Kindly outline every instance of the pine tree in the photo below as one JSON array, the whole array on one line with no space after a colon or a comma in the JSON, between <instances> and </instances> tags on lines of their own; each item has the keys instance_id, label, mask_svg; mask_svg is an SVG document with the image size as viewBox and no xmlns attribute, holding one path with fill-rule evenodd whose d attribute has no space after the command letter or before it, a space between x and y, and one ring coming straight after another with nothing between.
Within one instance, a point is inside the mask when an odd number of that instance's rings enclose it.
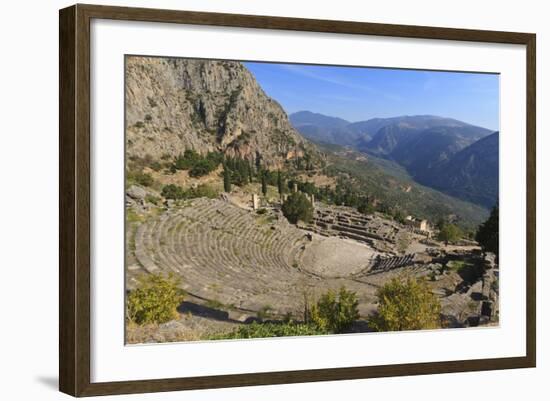
<instances>
[{"instance_id":1,"label":"pine tree","mask_svg":"<svg viewBox=\"0 0 550 401\"><path fill-rule=\"evenodd\" d=\"M224 187L224 191L229 193L230 191L231 193L231 176L230 171L227 166L227 165L224 164L223 177Z\"/></svg>"},{"instance_id":2,"label":"pine tree","mask_svg":"<svg viewBox=\"0 0 550 401\"><path fill-rule=\"evenodd\" d=\"M252 183L253 181L253 168L251 164L249 162L248 164L248 177L249 183Z\"/></svg>"},{"instance_id":3,"label":"pine tree","mask_svg":"<svg viewBox=\"0 0 550 401\"><path fill-rule=\"evenodd\" d=\"M475 237L476 240L481 246L485 252L492 252L498 255L499 247L499 215L498 204L492 210L490 215L488 219L483 223L479 227Z\"/></svg>"},{"instance_id":4,"label":"pine tree","mask_svg":"<svg viewBox=\"0 0 550 401\"><path fill-rule=\"evenodd\" d=\"M262 193L264 196L264 198L267 194L267 171L262 171L261 176L261 183Z\"/></svg>"},{"instance_id":5,"label":"pine tree","mask_svg":"<svg viewBox=\"0 0 550 401\"><path fill-rule=\"evenodd\" d=\"M284 187L282 175L280 170L278 171L277 180L278 192L280 196L282 196L284 192Z\"/></svg>"},{"instance_id":6,"label":"pine tree","mask_svg":"<svg viewBox=\"0 0 550 401\"><path fill-rule=\"evenodd\" d=\"M300 220L306 223L310 223L313 218L313 207L306 195L300 192L294 192L296 193L291 193L285 201L282 206L282 211L284 215L291 223L295 224Z\"/></svg>"}]
</instances>

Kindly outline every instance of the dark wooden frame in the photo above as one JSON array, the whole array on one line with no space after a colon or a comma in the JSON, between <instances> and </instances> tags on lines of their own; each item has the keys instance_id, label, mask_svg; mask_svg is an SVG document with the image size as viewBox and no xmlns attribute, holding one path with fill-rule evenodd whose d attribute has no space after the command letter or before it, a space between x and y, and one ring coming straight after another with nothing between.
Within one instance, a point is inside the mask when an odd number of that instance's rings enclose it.
<instances>
[{"instance_id":1,"label":"dark wooden frame","mask_svg":"<svg viewBox=\"0 0 550 401\"><path fill-rule=\"evenodd\" d=\"M60 10L59 21L60 68L59 73L60 90L59 117L60 128L59 215L60 232L59 343L59 390L74 396L84 396L165 391L353 379L532 367L536 366L536 271L535 262L536 238L535 163L536 79L536 34L352 22L180 11L88 5L79 4ZM90 22L91 18L237 27L400 37L517 44L526 46L527 86L527 228L527 259L526 356L518 357L374 366L228 375L94 383L90 382L90 101Z\"/></svg>"}]
</instances>

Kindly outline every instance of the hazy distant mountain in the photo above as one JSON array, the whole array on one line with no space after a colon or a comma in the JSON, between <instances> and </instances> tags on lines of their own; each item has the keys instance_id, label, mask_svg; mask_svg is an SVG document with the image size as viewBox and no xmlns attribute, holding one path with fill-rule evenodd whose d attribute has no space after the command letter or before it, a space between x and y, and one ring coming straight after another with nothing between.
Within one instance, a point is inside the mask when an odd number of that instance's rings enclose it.
<instances>
[{"instance_id":1,"label":"hazy distant mountain","mask_svg":"<svg viewBox=\"0 0 550 401\"><path fill-rule=\"evenodd\" d=\"M291 114L289 117L291 123L303 136L316 142L343 145L354 145L356 134L352 131L348 130L347 127L350 126L350 122L340 118L328 116L319 113L315 113L308 111L302 111Z\"/></svg>"},{"instance_id":2,"label":"hazy distant mountain","mask_svg":"<svg viewBox=\"0 0 550 401\"><path fill-rule=\"evenodd\" d=\"M491 131L484 128L478 127L453 119L434 116L406 116L386 119L379 119L382 126L375 134L371 140L358 143L357 147L361 150L395 158L406 158L405 151L406 147L412 145L416 142L424 135L431 137L433 140L439 134L443 136L454 137L458 140L460 148L464 147L476 140L491 133ZM395 150L399 153L394 155Z\"/></svg>"},{"instance_id":3,"label":"hazy distant mountain","mask_svg":"<svg viewBox=\"0 0 550 401\"><path fill-rule=\"evenodd\" d=\"M462 175L462 181L454 177L447 186L444 174L457 173L451 166L450 161L461 151L485 137L491 135L493 131L453 119L431 115L403 116L388 118L377 118L353 123L337 118L309 112L299 112L290 116L290 121L301 134L313 141L353 147L357 150L394 161L405 168L412 178L425 185L435 187L465 199L469 199L485 206L494 203L492 196L486 194L474 184L469 194L465 186L468 179ZM468 168L468 177L481 175L475 169L485 167L478 162ZM494 145L490 140L486 146L490 147ZM495 149L491 150L498 152L498 140ZM488 188L493 188L497 184L491 184Z\"/></svg>"},{"instance_id":4,"label":"hazy distant mountain","mask_svg":"<svg viewBox=\"0 0 550 401\"><path fill-rule=\"evenodd\" d=\"M376 118L364 121L350 123L350 122L340 118L325 115L308 111L299 111L288 116L293 126L304 136L312 141L345 146L357 147L359 143L365 143L369 141L379 129L392 123L395 119L386 119Z\"/></svg>"},{"instance_id":5,"label":"hazy distant mountain","mask_svg":"<svg viewBox=\"0 0 550 401\"><path fill-rule=\"evenodd\" d=\"M495 205L498 200L499 186L499 133L497 132L474 143L460 151L430 175L422 178L424 184L442 191L448 194L489 208Z\"/></svg>"},{"instance_id":6,"label":"hazy distant mountain","mask_svg":"<svg viewBox=\"0 0 550 401\"><path fill-rule=\"evenodd\" d=\"M340 128L350 124L350 122L346 120L336 117L327 116L319 113L315 113L308 111L301 111L292 114L289 116L292 124L296 126L311 125L315 125L326 129L335 128Z\"/></svg>"}]
</instances>

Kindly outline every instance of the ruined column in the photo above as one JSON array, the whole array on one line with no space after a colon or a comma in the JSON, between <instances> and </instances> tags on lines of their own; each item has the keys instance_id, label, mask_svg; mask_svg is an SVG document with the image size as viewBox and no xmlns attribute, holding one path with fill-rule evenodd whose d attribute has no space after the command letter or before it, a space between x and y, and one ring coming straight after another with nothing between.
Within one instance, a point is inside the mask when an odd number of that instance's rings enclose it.
<instances>
[{"instance_id":1,"label":"ruined column","mask_svg":"<svg viewBox=\"0 0 550 401\"><path fill-rule=\"evenodd\" d=\"M258 210L259 208L259 196L256 194L252 194L252 202L253 210Z\"/></svg>"}]
</instances>

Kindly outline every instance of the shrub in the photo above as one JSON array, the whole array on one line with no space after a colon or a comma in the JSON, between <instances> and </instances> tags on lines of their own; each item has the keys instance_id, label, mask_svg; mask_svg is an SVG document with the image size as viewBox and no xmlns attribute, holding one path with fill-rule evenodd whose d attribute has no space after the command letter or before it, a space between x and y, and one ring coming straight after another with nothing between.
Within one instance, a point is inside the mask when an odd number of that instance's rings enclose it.
<instances>
[{"instance_id":1,"label":"shrub","mask_svg":"<svg viewBox=\"0 0 550 401\"><path fill-rule=\"evenodd\" d=\"M397 248L400 253L404 254L412 243L412 239L410 235L406 232L402 232L397 239Z\"/></svg>"},{"instance_id":2,"label":"shrub","mask_svg":"<svg viewBox=\"0 0 550 401\"><path fill-rule=\"evenodd\" d=\"M335 291L330 290L320 298L316 305L313 305L310 313L312 322L321 330L336 333L340 333L347 329L359 318L358 308L358 302L356 293L348 291L343 286L336 295Z\"/></svg>"},{"instance_id":3,"label":"shrub","mask_svg":"<svg viewBox=\"0 0 550 401\"><path fill-rule=\"evenodd\" d=\"M150 166L151 169L157 172L161 171L164 166L163 164L158 161L153 161Z\"/></svg>"},{"instance_id":4,"label":"shrub","mask_svg":"<svg viewBox=\"0 0 550 401\"><path fill-rule=\"evenodd\" d=\"M153 195L149 194L147 194L145 198L146 201L155 205L159 205L160 201L161 201L160 198L157 197Z\"/></svg>"},{"instance_id":5,"label":"shrub","mask_svg":"<svg viewBox=\"0 0 550 401\"><path fill-rule=\"evenodd\" d=\"M127 179L129 183L135 183L144 186L148 187L153 185L154 181L153 177L149 174L141 171L131 171L127 173Z\"/></svg>"},{"instance_id":6,"label":"shrub","mask_svg":"<svg viewBox=\"0 0 550 401\"><path fill-rule=\"evenodd\" d=\"M263 323L253 322L253 323L240 326L240 327L229 333L211 335L208 339L218 340L225 339L242 339L261 338L295 336L318 335L326 334L328 333L312 325L288 322L284 323Z\"/></svg>"},{"instance_id":7,"label":"shrub","mask_svg":"<svg viewBox=\"0 0 550 401\"><path fill-rule=\"evenodd\" d=\"M161 192L161 195L166 199L175 199L173 200L183 199L185 196L185 192L183 188L173 184L169 184L169 185L164 186Z\"/></svg>"},{"instance_id":8,"label":"shrub","mask_svg":"<svg viewBox=\"0 0 550 401\"><path fill-rule=\"evenodd\" d=\"M187 149L184 153L177 158L172 166L174 170L189 170L189 175L192 177L201 177L215 170L222 161L224 156L220 153L214 152L210 152L205 156L200 155L196 151Z\"/></svg>"},{"instance_id":9,"label":"shrub","mask_svg":"<svg viewBox=\"0 0 550 401\"><path fill-rule=\"evenodd\" d=\"M313 206L304 194L300 192L296 192L289 195L285 201L282 206L282 211L285 217L292 223L296 224L300 220L306 223L308 223L312 220L313 216Z\"/></svg>"},{"instance_id":10,"label":"shrub","mask_svg":"<svg viewBox=\"0 0 550 401\"><path fill-rule=\"evenodd\" d=\"M214 165L209 161L205 159L200 159L202 160L199 160L193 165L189 171L189 176L194 177L200 177L206 175L215 169L216 166L212 166Z\"/></svg>"},{"instance_id":11,"label":"shrub","mask_svg":"<svg viewBox=\"0 0 550 401\"><path fill-rule=\"evenodd\" d=\"M200 156L196 151L187 149L189 150L185 150L184 154L179 156L175 161L174 164L175 168L179 170L186 170L191 168L200 158Z\"/></svg>"},{"instance_id":12,"label":"shrub","mask_svg":"<svg viewBox=\"0 0 550 401\"><path fill-rule=\"evenodd\" d=\"M459 240L462 235L461 231L456 225L448 223L443 225L438 235L438 239L441 241L444 241L447 246L449 242L454 242L458 240Z\"/></svg>"},{"instance_id":13,"label":"shrub","mask_svg":"<svg viewBox=\"0 0 550 401\"><path fill-rule=\"evenodd\" d=\"M205 184L200 184L195 188L189 189L191 190L186 191L184 197L187 198L193 198L206 197L212 199L216 198L219 195L217 191L211 187Z\"/></svg>"},{"instance_id":14,"label":"shrub","mask_svg":"<svg viewBox=\"0 0 550 401\"><path fill-rule=\"evenodd\" d=\"M184 294L182 290L178 288L179 280L172 275L166 277L159 274L144 274L138 278L138 284L135 290L130 291L127 297L127 315L129 320L138 324L157 323L163 323L178 317L177 308L184 298Z\"/></svg>"},{"instance_id":15,"label":"shrub","mask_svg":"<svg viewBox=\"0 0 550 401\"><path fill-rule=\"evenodd\" d=\"M274 309L270 306L272 305L264 305L257 313L257 317L263 320L269 319L272 315L272 310Z\"/></svg>"},{"instance_id":16,"label":"shrub","mask_svg":"<svg viewBox=\"0 0 550 401\"><path fill-rule=\"evenodd\" d=\"M169 184L164 186L160 194L166 199L175 199L173 200L187 199L203 197L211 198L212 199L218 197L218 192L211 187L205 184L198 185L196 188L191 188L187 190L179 186L173 184Z\"/></svg>"},{"instance_id":17,"label":"shrub","mask_svg":"<svg viewBox=\"0 0 550 401\"><path fill-rule=\"evenodd\" d=\"M432 329L440 327L440 313L441 307L438 299L430 290L426 283L415 279L407 279L404 283L395 278L378 290L377 294L378 300L378 310L376 314L369 319L369 326L378 331L392 331L409 330Z\"/></svg>"}]
</instances>

